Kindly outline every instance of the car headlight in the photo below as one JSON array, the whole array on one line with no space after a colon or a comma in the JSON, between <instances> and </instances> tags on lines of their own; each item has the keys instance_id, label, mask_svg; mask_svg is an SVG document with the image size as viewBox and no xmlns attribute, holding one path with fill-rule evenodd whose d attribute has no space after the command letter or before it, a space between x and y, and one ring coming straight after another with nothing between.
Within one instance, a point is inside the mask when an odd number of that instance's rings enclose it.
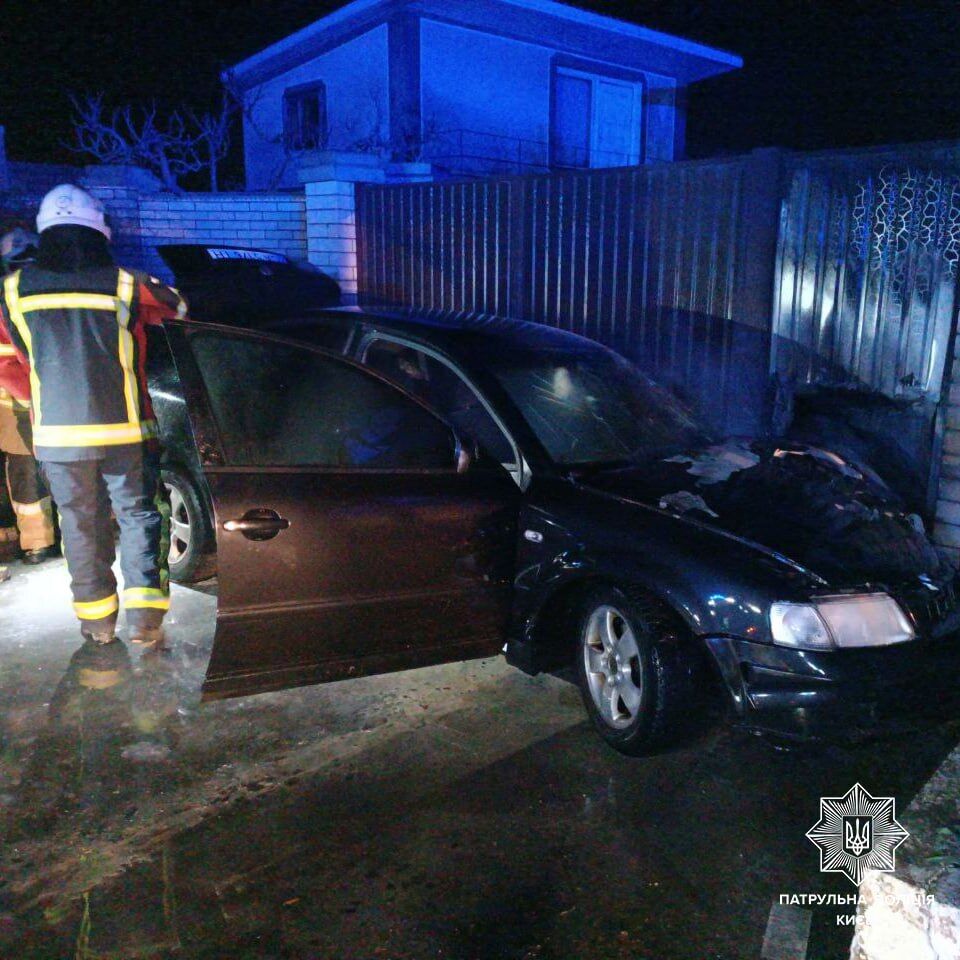
<instances>
[{"instance_id":1,"label":"car headlight","mask_svg":"<svg viewBox=\"0 0 960 960\"><path fill-rule=\"evenodd\" d=\"M775 603L770 606L770 622L774 643L799 649L814 650L884 646L911 640L915 637L914 629L896 601L885 593L822 598L809 604Z\"/></svg>"}]
</instances>

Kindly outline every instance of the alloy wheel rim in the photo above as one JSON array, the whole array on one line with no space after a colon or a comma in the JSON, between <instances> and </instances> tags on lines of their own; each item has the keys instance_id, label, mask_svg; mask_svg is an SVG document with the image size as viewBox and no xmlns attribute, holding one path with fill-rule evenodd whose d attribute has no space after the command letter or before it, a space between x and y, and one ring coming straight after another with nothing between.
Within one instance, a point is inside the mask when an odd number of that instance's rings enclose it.
<instances>
[{"instance_id":1,"label":"alloy wheel rim","mask_svg":"<svg viewBox=\"0 0 960 960\"><path fill-rule=\"evenodd\" d=\"M613 606L603 605L595 609L588 620L583 634L582 651L588 687L595 706L606 724L613 729L625 729L635 721L642 703L642 678L639 661L639 650L633 630L627 618Z\"/></svg>"},{"instance_id":2,"label":"alloy wheel rim","mask_svg":"<svg viewBox=\"0 0 960 960\"><path fill-rule=\"evenodd\" d=\"M181 560L189 548L192 533L189 515L184 498L181 492L175 485L165 484L169 496L170 508L170 541L168 563L175 563Z\"/></svg>"}]
</instances>

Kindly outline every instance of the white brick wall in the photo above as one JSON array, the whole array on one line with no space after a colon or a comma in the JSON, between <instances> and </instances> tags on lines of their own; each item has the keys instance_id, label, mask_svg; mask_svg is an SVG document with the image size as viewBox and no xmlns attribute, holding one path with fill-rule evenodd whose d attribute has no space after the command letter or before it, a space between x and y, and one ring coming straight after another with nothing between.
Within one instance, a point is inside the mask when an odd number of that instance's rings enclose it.
<instances>
[{"instance_id":1,"label":"white brick wall","mask_svg":"<svg viewBox=\"0 0 960 960\"><path fill-rule=\"evenodd\" d=\"M154 248L161 243L192 243L252 246L275 250L295 259L307 259L307 246L304 195L284 193L280 194L191 194L180 196L155 195L140 197L140 238L144 247L145 266L153 272L167 274Z\"/></svg>"},{"instance_id":2,"label":"white brick wall","mask_svg":"<svg viewBox=\"0 0 960 960\"><path fill-rule=\"evenodd\" d=\"M295 259L307 259L306 201L303 193L238 194L222 193L203 193L176 195L154 192L143 192L135 187L100 183L77 176L91 192L104 202L113 230L113 246L118 261L131 267L143 269L168 281L173 278L155 250L157 245L167 243L190 243L253 246L275 250ZM9 198L6 205L12 210L23 209L23 219L32 219L41 195L18 194Z\"/></svg>"},{"instance_id":3,"label":"white brick wall","mask_svg":"<svg viewBox=\"0 0 960 960\"><path fill-rule=\"evenodd\" d=\"M89 183L88 188L104 202L114 228L114 248L119 262L145 270L169 282L172 278L155 247L168 243L219 244L258 247L279 251L294 259L307 259L339 281L345 303L357 301L357 248L354 181L325 179L307 184L303 193L226 194L184 194L144 193L134 187ZM33 210L37 201L32 198L23 204Z\"/></svg>"},{"instance_id":4,"label":"white brick wall","mask_svg":"<svg viewBox=\"0 0 960 960\"><path fill-rule=\"evenodd\" d=\"M950 372L951 383L945 415L946 419L942 455L934 540L950 554L955 563L960 563L960 359L958 359ZM954 348L960 357L960 337Z\"/></svg>"},{"instance_id":5,"label":"white brick wall","mask_svg":"<svg viewBox=\"0 0 960 960\"><path fill-rule=\"evenodd\" d=\"M141 198L137 190L126 187L88 184L87 188L102 201L108 213L113 234L112 243L118 261L138 267L143 265L143 248L140 237L139 202Z\"/></svg>"},{"instance_id":6,"label":"white brick wall","mask_svg":"<svg viewBox=\"0 0 960 960\"><path fill-rule=\"evenodd\" d=\"M357 269L354 183L346 181L322 180L305 184L308 260L339 281L344 302L357 302Z\"/></svg>"}]
</instances>

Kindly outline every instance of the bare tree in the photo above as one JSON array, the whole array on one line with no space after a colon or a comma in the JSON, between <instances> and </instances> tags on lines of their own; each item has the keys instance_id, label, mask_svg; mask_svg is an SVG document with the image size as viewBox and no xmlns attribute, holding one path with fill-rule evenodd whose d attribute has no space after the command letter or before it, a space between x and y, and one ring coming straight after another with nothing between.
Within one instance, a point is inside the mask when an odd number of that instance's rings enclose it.
<instances>
[{"instance_id":1,"label":"bare tree","mask_svg":"<svg viewBox=\"0 0 960 960\"><path fill-rule=\"evenodd\" d=\"M239 107L236 100L225 90L222 96L218 111L198 114L190 110L187 115L195 129L199 131L205 165L209 173L211 191L218 192L220 188L219 177L219 164L228 154L232 141L233 128Z\"/></svg>"},{"instance_id":2,"label":"bare tree","mask_svg":"<svg viewBox=\"0 0 960 960\"><path fill-rule=\"evenodd\" d=\"M393 162L414 162L423 160L447 128L436 113L419 118L398 117L391 120L389 136L384 134L387 127L387 113L380 86L371 83L365 91L363 100L356 109L343 119L337 132L344 149L363 153L374 154Z\"/></svg>"},{"instance_id":3,"label":"bare tree","mask_svg":"<svg viewBox=\"0 0 960 960\"><path fill-rule=\"evenodd\" d=\"M89 155L104 163L127 163L141 166L157 174L167 188L179 192L179 177L201 170L206 164L204 156L205 142L204 133L188 120L181 111L175 110L161 118L155 104L139 107L128 105L107 111L104 106L102 93L82 97L70 96L74 111L72 119L75 142L67 145L75 152Z\"/></svg>"}]
</instances>

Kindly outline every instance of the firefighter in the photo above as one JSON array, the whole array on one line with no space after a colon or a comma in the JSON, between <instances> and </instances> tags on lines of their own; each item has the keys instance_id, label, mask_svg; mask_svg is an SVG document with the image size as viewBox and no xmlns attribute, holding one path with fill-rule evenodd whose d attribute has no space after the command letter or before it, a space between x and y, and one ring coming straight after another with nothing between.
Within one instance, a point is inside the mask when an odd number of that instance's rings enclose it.
<instances>
[{"instance_id":1,"label":"firefighter","mask_svg":"<svg viewBox=\"0 0 960 960\"><path fill-rule=\"evenodd\" d=\"M162 620L170 602L166 564L169 514L160 483L157 432L145 378L148 325L186 314L186 305L176 291L143 274L116 266L109 248L110 233L101 203L82 189L66 183L54 188L42 200L36 221L40 238L37 262L7 276L0 297L0 345L13 348L12 356L0 357L0 383L20 401L31 401L34 450L59 511L63 549L71 579L74 607L84 637L101 644L113 642L120 601L111 567L115 556L110 508L119 524L123 599L131 641L159 646L163 641Z\"/></svg>"},{"instance_id":2,"label":"firefighter","mask_svg":"<svg viewBox=\"0 0 960 960\"><path fill-rule=\"evenodd\" d=\"M29 405L21 404L0 385L0 453L4 453L6 485L15 518L23 563L36 564L56 554L54 547L55 535L49 494L41 478L33 455ZM5 275L36 260L38 239L18 226L0 238L0 258ZM0 346L0 354L12 355L12 347Z\"/></svg>"}]
</instances>

